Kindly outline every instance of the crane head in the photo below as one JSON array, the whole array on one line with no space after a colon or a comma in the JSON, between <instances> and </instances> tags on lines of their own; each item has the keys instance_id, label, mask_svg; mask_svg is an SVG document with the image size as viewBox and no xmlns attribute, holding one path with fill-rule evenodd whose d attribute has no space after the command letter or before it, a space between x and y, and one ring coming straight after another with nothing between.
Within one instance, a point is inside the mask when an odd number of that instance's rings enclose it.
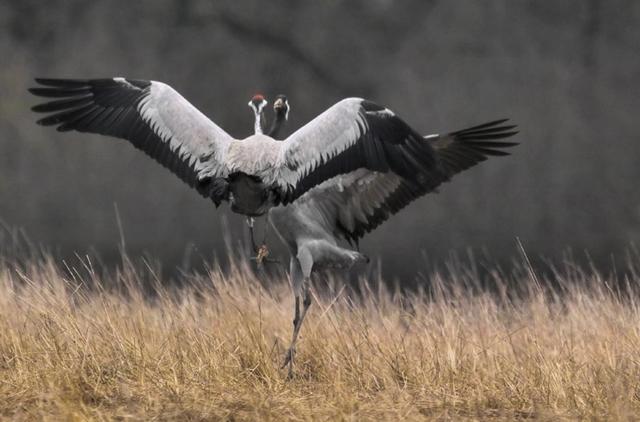
<instances>
[{"instance_id":1,"label":"crane head","mask_svg":"<svg viewBox=\"0 0 640 422\"><path fill-rule=\"evenodd\" d=\"M249 102L247 106L251 107L256 115L260 115L261 114L263 109L268 103L264 96L260 94L255 94Z\"/></svg>"},{"instance_id":2,"label":"crane head","mask_svg":"<svg viewBox=\"0 0 640 422\"><path fill-rule=\"evenodd\" d=\"M284 116L285 120L287 120L290 109L290 107L286 96L281 94L282 95L277 95L273 105L275 113L278 115Z\"/></svg>"}]
</instances>

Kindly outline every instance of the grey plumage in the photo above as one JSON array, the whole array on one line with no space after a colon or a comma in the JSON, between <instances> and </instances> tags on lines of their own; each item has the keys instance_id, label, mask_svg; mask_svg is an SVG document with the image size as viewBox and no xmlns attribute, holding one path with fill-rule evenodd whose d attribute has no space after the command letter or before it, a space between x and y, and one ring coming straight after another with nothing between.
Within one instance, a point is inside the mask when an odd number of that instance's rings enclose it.
<instances>
[{"instance_id":1,"label":"grey plumage","mask_svg":"<svg viewBox=\"0 0 640 422\"><path fill-rule=\"evenodd\" d=\"M296 302L293 337L285 363L292 372L296 340L311 301L309 279L312 271L326 266L346 268L366 260L364 254L339 246L339 238L355 242L415 199L431 191L457 173L493 155L505 155L504 148L515 144L498 140L517 133L504 120L493 122L448 134L423 137L390 110L361 98L347 98L331 107L282 142L262 133L262 111L267 101L256 96L249 104L256 115L255 134L243 140L235 139L205 116L168 85L153 81L113 78L88 80L36 79L43 86L29 90L35 95L58 99L33 107L34 111L50 114L37 122L46 126L56 126L59 131L74 130L101 134L126 139L165 166L204 196L211 198L216 205L229 200L233 211L250 216L262 215L269 211L269 219L291 251L290 272Z\"/></svg>"},{"instance_id":2,"label":"grey plumage","mask_svg":"<svg viewBox=\"0 0 640 422\"><path fill-rule=\"evenodd\" d=\"M456 174L485 160L490 156L501 156L508 155L505 149L518 144L501 140L517 133L514 125L508 125L505 119L442 135L429 135L421 137L421 141L433 149L437 167L441 169L440 177L406 179L393 172L380 172L361 168L346 174L341 174L323 182L308 191L292 204L272 208L269 213L269 220L291 253L292 259L291 268L302 269L301 275L308 278L312 270L325 267L348 268L355 263L367 261L361 253L338 246L340 238L354 245L367 233L371 231L419 197L435 190L442 183L448 181ZM295 292L300 292L301 280L293 279Z\"/></svg>"},{"instance_id":3,"label":"grey plumage","mask_svg":"<svg viewBox=\"0 0 640 422\"><path fill-rule=\"evenodd\" d=\"M65 131L72 130L102 134L126 139L175 173L204 196L212 199L216 205L229 200L233 211L250 216L263 215L273 206L291 203L313 187L335 176L352 172L360 168L386 173L394 173L408 180L440 180L444 170L436 161L432 146L390 110L361 98L347 98L337 103L281 142L258 133L243 140L235 139L201 113L171 87L160 82L128 79L120 77L94 80L36 79L42 87L31 89L32 94L57 99L34 107L34 111L48 113L39 123Z\"/></svg>"},{"instance_id":4,"label":"grey plumage","mask_svg":"<svg viewBox=\"0 0 640 422\"><path fill-rule=\"evenodd\" d=\"M292 204L272 208L268 215L271 224L290 251L290 278L295 297L294 325L292 341L283 366L289 365L289 374L292 374L296 341L307 311L311 304L310 279L312 272L326 268L350 269L353 265L368 262L368 258L359 252L340 246L340 238L354 244L365 234L374 229L414 200L432 191L456 174L492 156L509 155L504 149L517 144L500 140L515 135L515 126L506 124L507 120L499 120L448 134L423 136L420 140L434 150L434 165L441 169L438 177L405 178L393 172L374 171L364 168L333 177L310 189Z\"/></svg>"}]
</instances>

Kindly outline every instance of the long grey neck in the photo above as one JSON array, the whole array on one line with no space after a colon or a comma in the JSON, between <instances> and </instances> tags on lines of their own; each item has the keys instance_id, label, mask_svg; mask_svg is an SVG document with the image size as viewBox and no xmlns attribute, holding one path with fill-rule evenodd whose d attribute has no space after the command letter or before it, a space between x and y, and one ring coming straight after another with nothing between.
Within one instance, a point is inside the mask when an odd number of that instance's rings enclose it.
<instances>
[{"instance_id":1,"label":"long grey neck","mask_svg":"<svg viewBox=\"0 0 640 422\"><path fill-rule=\"evenodd\" d=\"M280 112L276 112L275 117L270 128L266 134L275 139L279 136L286 120L285 113Z\"/></svg>"}]
</instances>

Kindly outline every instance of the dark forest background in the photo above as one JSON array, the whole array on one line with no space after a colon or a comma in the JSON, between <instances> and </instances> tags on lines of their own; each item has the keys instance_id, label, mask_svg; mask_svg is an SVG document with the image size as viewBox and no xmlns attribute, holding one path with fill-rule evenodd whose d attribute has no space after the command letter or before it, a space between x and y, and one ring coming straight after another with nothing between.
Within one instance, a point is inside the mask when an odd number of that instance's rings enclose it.
<instances>
[{"instance_id":1,"label":"dark forest background","mask_svg":"<svg viewBox=\"0 0 640 422\"><path fill-rule=\"evenodd\" d=\"M244 235L243 219L201 198L177 178L124 141L84 134L62 134L37 126L30 107L39 101L27 93L34 77L127 77L159 80L170 84L236 138L252 133L252 114L245 104L258 91L271 98L280 93L288 95L291 106L289 132L297 128L334 103L347 96L362 96L390 107L422 133L454 130L508 116L521 127L512 157L491 160L457 177L438 194L423 197L363 240L360 250L381 261L386 276L410 277L452 254L473 250L501 262L515 255L518 236L530 255L558 260L569 247L580 256L587 252L601 266L612 262L612 256L621 257L640 234L640 89L640 2L587 0L561 1L445 1L413 0L251 1L217 2L193 0L96 1L70 0L66 1L0 0L0 217L7 226L24 228L31 240L63 257L94 251L108 262L117 258L120 239L116 215L117 207L130 255L148 254L160 259L168 270L225 254L223 236L226 230L234 242Z\"/></svg>"}]
</instances>

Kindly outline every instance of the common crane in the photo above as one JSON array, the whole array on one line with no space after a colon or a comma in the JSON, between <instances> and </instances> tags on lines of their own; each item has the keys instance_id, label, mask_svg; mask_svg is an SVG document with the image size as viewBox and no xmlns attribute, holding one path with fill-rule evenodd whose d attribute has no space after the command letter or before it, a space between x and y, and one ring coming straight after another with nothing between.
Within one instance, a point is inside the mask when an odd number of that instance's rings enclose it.
<instances>
[{"instance_id":1,"label":"common crane","mask_svg":"<svg viewBox=\"0 0 640 422\"><path fill-rule=\"evenodd\" d=\"M360 98L347 98L335 104L281 142L261 133L254 134L243 140L235 139L204 115L170 86L160 82L117 77L102 79L35 79L42 86L30 89L33 94L55 100L37 105L32 110L50 114L37 122L46 126L56 126L58 131L75 131L95 133L126 139L165 166L205 197L210 198L217 206L224 201L230 202L232 211L252 217L263 215L273 206L290 204L313 187L335 176L363 169L393 175L418 186L437 185L450 177L446 164L438 158L432 143L424 141L419 134L389 109Z\"/></svg>"},{"instance_id":2,"label":"common crane","mask_svg":"<svg viewBox=\"0 0 640 422\"><path fill-rule=\"evenodd\" d=\"M368 258L359 252L338 245L341 238L354 246L367 233L373 230L413 201L426 194L435 191L438 186L456 174L477 164L491 156L509 155L504 149L517 144L500 140L515 135L516 126L507 124L507 119L502 119L445 134L436 134L424 136L421 141L433 149L435 158L447 176L437 180L418 180L402 177L392 172L385 173L361 168L346 174L338 175L312 188L292 204L271 208L268 214L269 221L290 251L290 277L295 297L292 341L286 355L283 368L287 366L292 377L296 342L306 314L311 304L310 279L312 272L325 268L349 269L356 264L368 262ZM278 119L275 125L282 125L286 119Z\"/></svg>"},{"instance_id":3,"label":"common crane","mask_svg":"<svg viewBox=\"0 0 640 422\"><path fill-rule=\"evenodd\" d=\"M278 137L285 123L288 119L290 108L286 95L277 95L273 104L274 118L271 125L266 134L275 139ZM253 110L255 119L254 128L254 133L264 133L265 120L264 113L264 108L267 102L263 95L257 93L248 104ZM254 217L248 217L247 222L250 232L250 240L253 251L256 255L257 265L261 265L263 260L268 256L268 250L266 244L258 245L255 240L254 231Z\"/></svg>"}]
</instances>

